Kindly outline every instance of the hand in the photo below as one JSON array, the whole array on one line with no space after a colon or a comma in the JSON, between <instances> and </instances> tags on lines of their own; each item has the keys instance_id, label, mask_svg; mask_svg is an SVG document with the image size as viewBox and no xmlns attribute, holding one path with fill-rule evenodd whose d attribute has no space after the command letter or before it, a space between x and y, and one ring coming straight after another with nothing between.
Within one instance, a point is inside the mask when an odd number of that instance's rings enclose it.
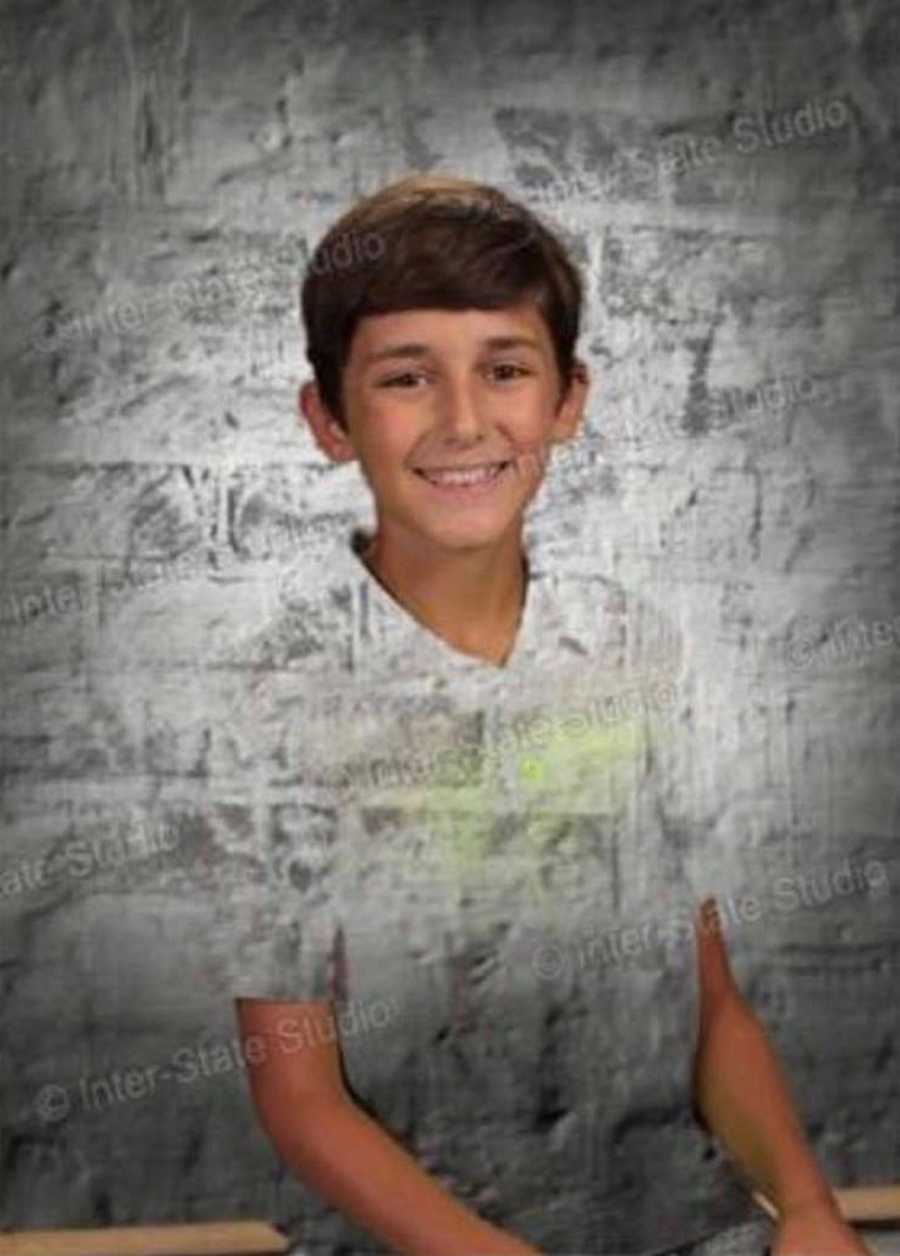
<instances>
[{"instance_id":1,"label":"hand","mask_svg":"<svg viewBox=\"0 0 900 1256\"><path fill-rule=\"evenodd\" d=\"M852 1229L844 1220L835 1202L822 1198L787 1208L779 1217L771 1248L771 1256L874 1256Z\"/></svg>"}]
</instances>

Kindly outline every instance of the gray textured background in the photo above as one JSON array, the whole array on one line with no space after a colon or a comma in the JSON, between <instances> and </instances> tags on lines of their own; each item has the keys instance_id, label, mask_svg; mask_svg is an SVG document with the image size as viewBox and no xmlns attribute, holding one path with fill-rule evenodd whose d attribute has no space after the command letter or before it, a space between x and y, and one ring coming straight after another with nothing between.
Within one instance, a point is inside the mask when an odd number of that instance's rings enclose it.
<instances>
[{"instance_id":1,"label":"gray textured background","mask_svg":"<svg viewBox=\"0 0 900 1256\"><path fill-rule=\"evenodd\" d=\"M898 211L900 207L900 10L889 0L766 3L440 4L24 2L2 4L2 593L2 861L0 865L0 1219L3 1225L57 1225L261 1214L295 1219L317 1206L280 1168L253 1120L227 992L228 908L246 882L271 876L272 853L299 825L273 764L280 731L253 726L253 674L271 666L304 675L327 634L350 631L315 562L323 539L370 513L356 468L329 468L296 420L295 387L305 374L295 288L301 265L330 221L358 196L411 171L445 170L497 183L558 228L585 269L589 300L581 346L595 379L582 446L555 465L529 517L529 543L547 566L605 573L646 590L678 621L703 680L684 790L717 837L728 880L755 887L768 924L729 926L740 982L777 1042L816 1148L836 1184L900 1179L900 1086L898 1082L900 591L898 587ZM92 1082L175 1059L181 1077L92 1106ZM280 652L260 653L258 631L288 598L307 612L304 633ZM804 135L762 132L808 104ZM300 589L280 577L299 552L310 576ZM845 895L837 874L845 858L858 879Z\"/></svg>"}]
</instances>

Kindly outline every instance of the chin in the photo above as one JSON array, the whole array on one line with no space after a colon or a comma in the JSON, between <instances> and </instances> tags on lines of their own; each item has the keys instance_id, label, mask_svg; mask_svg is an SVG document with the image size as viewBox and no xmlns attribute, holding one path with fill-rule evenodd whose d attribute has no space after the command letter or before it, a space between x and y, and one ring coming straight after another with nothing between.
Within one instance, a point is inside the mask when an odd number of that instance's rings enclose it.
<instances>
[{"instance_id":1,"label":"chin","mask_svg":"<svg viewBox=\"0 0 900 1256\"><path fill-rule=\"evenodd\" d=\"M449 550L463 552L468 550L487 549L500 544L508 534L510 523L492 526L484 525L478 526L473 520L468 526L461 520L458 526L433 527L417 526L411 529L423 542Z\"/></svg>"},{"instance_id":2,"label":"chin","mask_svg":"<svg viewBox=\"0 0 900 1256\"><path fill-rule=\"evenodd\" d=\"M463 531L453 534L446 534L437 542L449 549L460 552L497 549L509 540L509 527L493 529L473 530L467 533Z\"/></svg>"}]
</instances>

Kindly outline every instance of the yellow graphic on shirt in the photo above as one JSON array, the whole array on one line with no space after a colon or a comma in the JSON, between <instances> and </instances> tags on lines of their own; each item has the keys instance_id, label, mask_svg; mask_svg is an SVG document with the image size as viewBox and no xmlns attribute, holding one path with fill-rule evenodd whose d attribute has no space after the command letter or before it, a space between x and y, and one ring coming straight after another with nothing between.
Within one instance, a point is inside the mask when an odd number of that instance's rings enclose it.
<instances>
[{"instance_id":1,"label":"yellow graphic on shirt","mask_svg":"<svg viewBox=\"0 0 900 1256\"><path fill-rule=\"evenodd\" d=\"M644 719L638 716L609 725L568 732L558 725L542 735L540 744L530 743L520 747L467 746L465 770L457 766L452 783L446 783L446 774L437 771L419 785L388 789L385 802L420 815L449 876L462 884L479 880L492 856L519 867L536 901L551 893L540 873L547 860L547 850L566 814L581 813L612 824L624 818L630 793L635 789L635 772L646 751L649 739ZM509 824L517 826L510 835Z\"/></svg>"}]
</instances>

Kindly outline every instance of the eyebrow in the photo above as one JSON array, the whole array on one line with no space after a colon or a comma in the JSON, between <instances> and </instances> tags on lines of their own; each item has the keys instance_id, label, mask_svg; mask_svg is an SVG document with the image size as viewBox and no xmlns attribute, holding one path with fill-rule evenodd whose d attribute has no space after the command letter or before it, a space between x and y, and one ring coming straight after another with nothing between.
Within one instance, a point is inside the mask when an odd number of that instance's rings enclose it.
<instances>
[{"instance_id":1,"label":"eyebrow","mask_svg":"<svg viewBox=\"0 0 900 1256\"><path fill-rule=\"evenodd\" d=\"M361 366L366 367L380 361L398 358L423 358L431 352L431 347L421 342L406 342L389 346L369 354L363 360ZM490 349L506 349L525 347L541 352L542 348L539 342L531 337L506 335L487 337L480 342L483 347Z\"/></svg>"}]
</instances>

